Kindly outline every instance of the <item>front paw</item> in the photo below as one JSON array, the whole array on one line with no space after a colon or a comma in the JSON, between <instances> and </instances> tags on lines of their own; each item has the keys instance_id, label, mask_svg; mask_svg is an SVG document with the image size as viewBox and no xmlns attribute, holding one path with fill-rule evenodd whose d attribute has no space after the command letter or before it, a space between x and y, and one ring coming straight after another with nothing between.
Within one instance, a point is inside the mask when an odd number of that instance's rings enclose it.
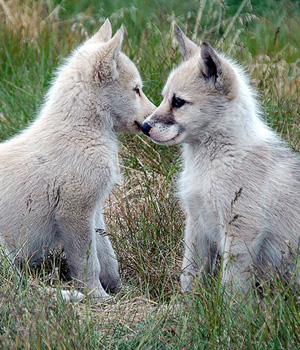
<instances>
[{"instance_id":1,"label":"front paw","mask_svg":"<svg viewBox=\"0 0 300 350\"><path fill-rule=\"evenodd\" d=\"M112 296L108 294L101 288L97 288L93 290L89 295L91 302L95 304L102 303L110 302L115 300L116 299Z\"/></svg>"}]
</instances>

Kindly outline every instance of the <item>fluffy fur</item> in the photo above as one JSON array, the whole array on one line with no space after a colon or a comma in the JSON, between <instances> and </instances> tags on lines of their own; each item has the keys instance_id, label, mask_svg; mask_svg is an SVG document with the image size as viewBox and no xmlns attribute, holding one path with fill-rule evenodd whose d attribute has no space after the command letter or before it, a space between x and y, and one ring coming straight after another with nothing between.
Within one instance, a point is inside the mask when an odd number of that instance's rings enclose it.
<instances>
[{"instance_id":1,"label":"fluffy fur","mask_svg":"<svg viewBox=\"0 0 300 350\"><path fill-rule=\"evenodd\" d=\"M183 57L183 61L170 75L163 91L163 101L142 126L142 130L156 143L166 145L182 143L183 170L179 182L179 193L186 211L185 250L182 269L181 282L183 291L189 289L195 275L202 271L210 272L217 254L224 257L222 282L232 282L234 288L248 289L250 284L250 270L254 269L256 277L265 277L270 270L280 273L284 278L289 279L294 266L294 259L298 254L300 231L300 162L298 158L261 119L256 100L247 78L240 68L222 55L216 53L206 41L200 48L187 38L178 27L177 35Z\"/></svg>"},{"instance_id":2,"label":"fluffy fur","mask_svg":"<svg viewBox=\"0 0 300 350\"><path fill-rule=\"evenodd\" d=\"M44 250L61 244L64 248L72 277L77 280L79 286L86 285L93 298L109 298L105 290L117 291L121 284L116 257L106 231L102 213L102 205L118 176L116 155L117 149L117 141L116 132L140 132L140 126L144 119L154 110L154 106L142 92L142 81L135 66L126 55L120 52L124 33L122 26L111 39L111 26L107 19L98 32L74 51L59 70L37 119L23 132L0 145L0 229L1 239L7 254L11 257L29 258L33 261L41 258Z\"/></svg>"}]
</instances>

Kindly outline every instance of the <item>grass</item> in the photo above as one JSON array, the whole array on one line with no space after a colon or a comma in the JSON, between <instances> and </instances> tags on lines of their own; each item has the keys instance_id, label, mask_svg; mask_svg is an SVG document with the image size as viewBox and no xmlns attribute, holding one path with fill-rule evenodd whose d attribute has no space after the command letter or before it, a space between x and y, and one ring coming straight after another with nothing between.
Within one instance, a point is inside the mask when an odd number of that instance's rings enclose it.
<instances>
[{"instance_id":1,"label":"grass","mask_svg":"<svg viewBox=\"0 0 300 350\"><path fill-rule=\"evenodd\" d=\"M180 204L174 195L175 183L180 164L179 147L158 147L142 136L120 135L120 152L123 180L117 185L105 204L105 217L119 261L124 287L114 303L91 305L88 301L80 303L67 303L51 298L43 287L51 285L59 288L67 283L58 279L58 268L46 268L38 273L26 268L21 272L4 259L0 260L0 349L237 349L295 349L300 347L300 318L299 291L278 282L271 288L266 284L262 300L252 291L247 297L239 294L229 296L221 285L219 272L206 281L199 281L193 293L183 297L179 292L179 278L182 255L182 237L184 217ZM161 99L160 92L171 69L181 61L173 40L174 20L196 41L207 40L242 64L251 75L265 111L265 120L286 139L295 150L300 151L300 100L300 43L299 30L300 6L298 1L248 1L224 0L198 1L142 1L114 0L108 1L0 0L0 139L4 140L21 130L35 117L56 68L70 51L96 29L109 16L115 31L123 22L128 32L123 49L137 64L145 83L145 93L158 105Z\"/></svg>"}]
</instances>

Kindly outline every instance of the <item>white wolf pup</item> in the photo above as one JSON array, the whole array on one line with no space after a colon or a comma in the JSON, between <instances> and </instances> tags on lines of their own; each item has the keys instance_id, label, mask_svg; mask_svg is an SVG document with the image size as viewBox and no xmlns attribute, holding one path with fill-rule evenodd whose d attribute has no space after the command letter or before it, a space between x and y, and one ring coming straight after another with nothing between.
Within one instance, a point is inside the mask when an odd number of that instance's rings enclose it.
<instances>
[{"instance_id":1,"label":"white wolf pup","mask_svg":"<svg viewBox=\"0 0 300 350\"><path fill-rule=\"evenodd\" d=\"M28 128L18 135L0 145L0 238L7 254L13 257L17 254L20 258L29 258L33 261L41 258L45 249L61 244L64 248L72 277L77 280L79 286L86 285L93 298L105 299L109 297L105 290L116 292L121 285L116 257L106 232L102 212L102 205L117 178L117 139L116 132L124 131L138 133L143 120L154 110L154 106L142 92L142 82L137 69L127 56L120 52L124 33L122 26L111 39L111 25L107 19L98 32L78 48L74 52L59 70L56 78L46 97L46 101L37 118Z\"/></svg>"},{"instance_id":2,"label":"white wolf pup","mask_svg":"<svg viewBox=\"0 0 300 350\"><path fill-rule=\"evenodd\" d=\"M177 27L177 35L184 61L171 73L163 90L163 101L142 126L142 131L158 144L167 145L182 143L183 169L179 183L179 193L186 211L185 250L181 280L182 290L188 290L191 286L194 276L203 271L209 273L214 264L214 260L217 254L223 255L223 282L231 282L234 289L242 288L245 292L253 280L249 271L254 269L256 278L271 270L279 273L288 280L297 255L300 233L300 160L283 143L276 134L266 126L260 117L260 112L254 95L242 70L222 55L217 54L206 41L199 47L185 36L181 30Z\"/></svg>"}]
</instances>

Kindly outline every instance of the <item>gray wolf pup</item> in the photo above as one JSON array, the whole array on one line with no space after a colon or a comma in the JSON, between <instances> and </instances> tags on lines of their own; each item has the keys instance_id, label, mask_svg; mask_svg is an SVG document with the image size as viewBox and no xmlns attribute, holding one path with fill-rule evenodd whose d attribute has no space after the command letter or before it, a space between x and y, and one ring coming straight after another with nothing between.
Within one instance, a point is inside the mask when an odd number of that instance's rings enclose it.
<instances>
[{"instance_id":1,"label":"gray wolf pup","mask_svg":"<svg viewBox=\"0 0 300 350\"><path fill-rule=\"evenodd\" d=\"M0 145L0 237L6 253L11 257L29 258L33 261L41 258L45 249L61 244L65 251L71 276L77 280L78 286L86 285L92 297L101 299L110 298L106 291L118 291L121 284L116 257L109 239L105 232L105 226L102 213L103 202L117 179L117 139L116 132L140 132L140 126L145 118L154 110L154 106L142 92L142 82L136 67L124 53L120 52L124 33L122 26L111 39L112 32L110 23L107 19L98 32L75 50L59 70L37 119L23 132Z\"/></svg>"},{"instance_id":2,"label":"gray wolf pup","mask_svg":"<svg viewBox=\"0 0 300 350\"><path fill-rule=\"evenodd\" d=\"M172 71L163 90L163 100L158 108L146 119L141 130L155 142L162 145L171 145L182 143L183 170L179 182L179 194L186 210L185 251L182 268L181 283L183 291L190 289L194 276L202 272L209 273L214 265L215 258L218 253L223 257L222 280L230 283L234 289L248 290L252 281L256 283L260 273L265 274L271 271L278 272L288 280L294 265L293 260L297 255L300 232L300 159L286 147L276 134L266 126L260 117L260 111L253 92L242 69L221 54L217 54L206 41L199 47L185 36L181 30L177 27L177 36L184 61Z\"/></svg>"}]
</instances>

